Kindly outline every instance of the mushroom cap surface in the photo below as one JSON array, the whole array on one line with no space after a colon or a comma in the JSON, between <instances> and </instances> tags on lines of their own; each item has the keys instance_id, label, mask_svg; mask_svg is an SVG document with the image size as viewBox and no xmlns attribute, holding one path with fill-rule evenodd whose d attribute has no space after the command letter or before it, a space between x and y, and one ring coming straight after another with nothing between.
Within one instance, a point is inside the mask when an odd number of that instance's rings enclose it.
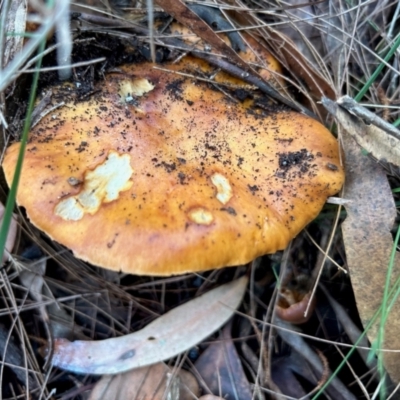
<instances>
[{"instance_id":1,"label":"mushroom cap surface","mask_svg":"<svg viewBox=\"0 0 400 400\"><path fill-rule=\"evenodd\" d=\"M108 74L92 96L84 101L77 101L64 92L65 106L54 111L32 129L25 157L17 199L19 205L25 207L31 222L53 239L71 249L77 257L99 266L135 274L162 276L244 264L259 256L281 250L319 213L327 198L340 190L344 178L336 140L324 126L309 117L290 111L265 112L232 100L208 84L156 69L149 63L122 67L119 72ZM8 184L12 181L20 144L15 142L8 150L3 165ZM170 65L168 69L183 69L178 65Z\"/></svg>"}]
</instances>

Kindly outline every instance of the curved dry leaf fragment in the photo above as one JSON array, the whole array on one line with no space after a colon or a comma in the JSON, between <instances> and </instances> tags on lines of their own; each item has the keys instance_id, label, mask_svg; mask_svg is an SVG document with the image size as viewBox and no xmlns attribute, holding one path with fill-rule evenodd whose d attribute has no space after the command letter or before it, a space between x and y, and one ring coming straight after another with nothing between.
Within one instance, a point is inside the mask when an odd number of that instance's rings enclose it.
<instances>
[{"instance_id":1,"label":"curved dry leaf fragment","mask_svg":"<svg viewBox=\"0 0 400 400\"><path fill-rule=\"evenodd\" d=\"M274 322L278 333L281 338L285 342L297 353L302 356L304 363L308 363L312 368L312 370L316 373L318 377L329 377L331 373L328 366L323 363L318 353L310 346L306 342L296 331L292 325L278 318ZM342 382L340 379L335 376L331 381L330 385L326 389L326 394L332 398L339 399L356 400L355 396L350 391Z\"/></svg>"},{"instance_id":2,"label":"curved dry leaf fragment","mask_svg":"<svg viewBox=\"0 0 400 400\"><path fill-rule=\"evenodd\" d=\"M357 143L360 147L364 149L375 158L379 161L388 162L396 166L400 166L400 139L387 133L377 125L366 123L365 118L370 117L367 121L376 122L378 117L373 119L370 112L364 108L365 113L363 118L353 115L354 111L354 106L349 108L349 101L347 97L339 99L335 102L327 98L322 98L322 103L325 107L337 120L342 126ZM397 131L397 137L400 133L398 130L393 127L392 133ZM343 108L342 104L346 105L352 113ZM363 107L359 106L356 110L360 111Z\"/></svg>"},{"instance_id":3,"label":"curved dry leaf fragment","mask_svg":"<svg viewBox=\"0 0 400 400\"><path fill-rule=\"evenodd\" d=\"M342 225L343 239L345 247L347 263L359 313L364 326L368 325L381 306L393 244L392 230L396 215L396 208L386 172L369 157L364 156L361 152L359 146L363 147L379 160L383 158L399 166L398 140L373 125L366 125L363 121L342 108L335 102L325 98L321 101L330 113L335 116L344 130L342 134L343 147L345 152L346 184L343 191L343 195L350 200L345 206L348 215ZM385 325L385 337L383 343L384 348L396 350L400 348L400 342L398 333L400 329L400 308L397 300L389 315ZM397 352L384 352L383 356L385 367L391 378L396 382L400 381L399 356ZM391 282L400 274L400 259L398 251L395 257ZM372 343L378 337L379 323L375 323L367 333L369 339Z\"/></svg>"},{"instance_id":4,"label":"curved dry leaf fragment","mask_svg":"<svg viewBox=\"0 0 400 400\"><path fill-rule=\"evenodd\" d=\"M199 386L194 376L189 372L184 370L174 371L162 362L154 365L137 369L133 371L129 371L123 374L115 375L104 375L96 384L90 395L89 400L108 400L129 399L152 400L176 399L183 400L193 400L195 396L200 396L200 391Z\"/></svg>"},{"instance_id":5,"label":"curved dry leaf fragment","mask_svg":"<svg viewBox=\"0 0 400 400\"><path fill-rule=\"evenodd\" d=\"M236 309L240 304L247 285L248 277L243 277L237 280L221 286L191 301L168 312L137 332L120 337L97 341L80 341L70 342L64 339L55 339L53 356L51 361L54 366L76 373L89 374L118 374L132 369L157 363L171 358L189 349L199 343L221 327L234 313Z\"/></svg>"},{"instance_id":6,"label":"curved dry leaf fragment","mask_svg":"<svg viewBox=\"0 0 400 400\"><path fill-rule=\"evenodd\" d=\"M241 361L238 353L234 345L231 334L232 324L228 323L221 331L221 333L216 341L208 346L195 363L195 368L200 376L202 381L210 391L211 393L220 395L224 398L229 399L252 400L252 395L251 386L247 378Z\"/></svg>"},{"instance_id":7,"label":"curved dry leaf fragment","mask_svg":"<svg viewBox=\"0 0 400 400\"><path fill-rule=\"evenodd\" d=\"M350 136L342 132L345 154L345 164L347 172L344 196L353 201L345 205L347 216L342 225L343 239L345 247L347 263L359 313L364 326L368 324L382 304L383 295L393 244L392 230L396 215L396 208L386 172L370 158L362 155L357 144ZM385 324L385 337L383 343L384 348L392 350L400 349L400 313L399 300L396 301ZM384 366L395 383L400 380L399 360L399 352L383 352ZM400 275L400 259L398 251L395 257L391 283ZM367 333L369 339L372 343L377 337L379 329L379 323L375 323Z\"/></svg>"},{"instance_id":8,"label":"curved dry leaf fragment","mask_svg":"<svg viewBox=\"0 0 400 400\"><path fill-rule=\"evenodd\" d=\"M274 54L282 65L289 71L295 71L295 79L305 87L304 93L305 91L310 98L315 98L319 99L322 96L334 97L335 93L332 89L333 85L332 84L323 73L315 68L308 62L307 58L287 36L270 26L263 27L265 33L264 40L271 41L275 41ZM324 111L322 107L318 111Z\"/></svg>"},{"instance_id":9,"label":"curved dry leaf fragment","mask_svg":"<svg viewBox=\"0 0 400 400\"><path fill-rule=\"evenodd\" d=\"M395 126L384 120L377 115L370 111L366 108L357 103L354 99L347 95L337 99L337 103L351 113L356 116L362 119L367 126L372 124L386 132L390 135L400 140L400 132Z\"/></svg>"}]
</instances>

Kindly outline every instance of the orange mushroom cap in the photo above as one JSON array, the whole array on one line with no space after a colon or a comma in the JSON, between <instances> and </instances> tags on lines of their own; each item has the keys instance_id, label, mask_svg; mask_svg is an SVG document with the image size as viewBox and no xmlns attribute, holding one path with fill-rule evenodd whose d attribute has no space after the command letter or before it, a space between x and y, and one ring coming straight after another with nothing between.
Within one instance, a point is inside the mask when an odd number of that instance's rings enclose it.
<instances>
[{"instance_id":1,"label":"orange mushroom cap","mask_svg":"<svg viewBox=\"0 0 400 400\"><path fill-rule=\"evenodd\" d=\"M344 175L340 165L337 141L324 126L309 117L290 111L265 112L233 102L220 92L203 83L155 69L151 63L125 67L119 72L108 74L90 99L79 102L72 98L33 128L27 148L17 198L19 205L25 207L31 222L55 240L70 248L76 256L95 265L136 274L161 276L243 264L261 255L283 249L320 211L328 196L335 194L342 186ZM3 165L7 181L12 181L20 144L15 142L8 150ZM183 66L175 65L168 68L179 71Z\"/></svg>"}]
</instances>

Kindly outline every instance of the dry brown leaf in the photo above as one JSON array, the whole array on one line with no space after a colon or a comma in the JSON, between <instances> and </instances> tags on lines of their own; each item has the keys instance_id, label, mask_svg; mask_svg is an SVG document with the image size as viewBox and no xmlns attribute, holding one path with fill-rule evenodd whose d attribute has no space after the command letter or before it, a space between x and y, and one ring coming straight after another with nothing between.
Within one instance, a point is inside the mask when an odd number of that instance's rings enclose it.
<instances>
[{"instance_id":1,"label":"dry brown leaf","mask_svg":"<svg viewBox=\"0 0 400 400\"><path fill-rule=\"evenodd\" d=\"M286 357L282 357L274 360L271 366L271 374L274 384L281 390L282 394L296 398L307 396L307 393L300 383L298 378L300 377L314 386L318 386L318 379L316 379L315 374L311 367L299 353L293 351Z\"/></svg>"},{"instance_id":2,"label":"dry brown leaf","mask_svg":"<svg viewBox=\"0 0 400 400\"><path fill-rule=\"evenodd\" d=\"M232 338L230 333L231 329L231 324L227 324L224 328L220 336L218 341L210 345L202 354L195 364L195 367L210 391L214 394L229 399L239 398L241 400L248 400L252 399L252 395L249 383L244 372L239 356L233 343Z\"/></svg>"},{"instance_id":3,"label":"dry brown leaf","mask_svg":"<svg viewBox=\"0 0 400 400\"><path fill-rule=\"evenodd\" d=\"M25 347L23 342L21 343L18 339L18 334L16 329L12 329L10 333L10 327L0 323L0 353L4 364L10 369L11 369L22 386L28 387L33 392L40 387L39 378L32 370L27 370L27 358L30 355ZM2 373L2 377L1 381L9 383L9 374L6 378ZM3 398L1 391L0 398Z\"/></svg>"},{"instance_id":4,"label":"dry brown leaf","mask_svg":"<svg viewBox=\"0 0 400 400\"><path fill-rule=\"evenodd\" d=\"M293 352L297 352L303 358L303 364L301 368L296 371L295 366L292 366L293 370L298 377L302 376L308 380L310 380L310 375L306 372L310 365L314 372L311 376L316 376L318 380L317 388L321 382L325 382L331 374L329 366L323 356L312 348L305 340L295 329L294 326L278 318L276 318L274 322L275 326L278 327L277 333L286 344L289 345ZM331 398L337 400L356 400L355 396L354 396L349 389L336 375L325 389L325 393ZM287 388L282 387L282 391L285 392ZM279 380L280 384L283 384L283 380ZM305 365L306 362L309 366Z\"/></svg>"},{"instance_id":5,"label":"dry brown leaf","mask_svg":"<svg viewBox=\"0 0 400 400\"><path fill-rule=\"evenodd\" d=\"M182 24L186 26L222 54L227 56L245 71L249 71L260 79L262 80L261 76L255 71L244 61L241 58L229 45L225 43L223 39L216 34L209 25L196 15L196 13L180 0L156 0L157 3L169 14Z\"/></svg>"},{"instance_id":6,"label":"dry brown leaf","mask_svg":"<svg viewBox=\"0 0 400 400\"><path fill-rule=\"evenodd\" d=\"M137 332L121 337L97 341L78 341L70 342L65 339L55 339L52 365L77 373L94 374L118 374L136 368L151 365L171 358L189 349L202 341L226 323L240 304L249 279L245 276L237 280L221 286L191 301L168 312Z\"/></svg>"},{"instance_id":7,"label":"dry brown leaf","mask_svg":"<svg viewBox=\"0 0 400 400\"><path fill-rule=\"evenodd\" d=\"M377 126L372 124L367 124L361 119L351 114L339 106L347 98L341 98L335 103L325 97L321 101L331 114L335 116L342 126L352 137L358 144L375 158L380 161L389 162L396 166L400 166L400 140L393 136L388 134Z\"/></svg>"},{"instance_id":8,"label":"dry brown leaf","mask_svg":"<svg viewBox=\"0 0 400 400\"><path fill-rule=\"evenodd\" d=\"M303 0L290 0L290 7L286 8L281 16L282 25L278 25L279 31L285 34L296 46L300 53L304 55L308 60L312 61L315 59L313 53L316 52L323 55L323 43L320 39L316 22L321 22L316 17L315 12L315 8L313 4L304 2ZM309 50L311 46L315 47L314 51Z\"/></svg>"},{"instance_id":9,"label":"dry brown leaf","mask_svg":"<svg viewBox=\"0 0 400 400\"><path fill-rule=\"evenodd\" d=\"M2 264L8 261L9 259L9 254L12 251L15 244L18 228L18 222L17 224L16 214L13 214L7 236L4 253L2 257ZM3 221L3 216L5 211L5 207L1 202L0 205L0 227Z\"/></svg>"},{"instance_id":10,"label":"dry brown leaf","mask_svg":"<svg viewBox=\"0 0 400 400\"><path fill-rule=\"evenodd\" d=\"M345 95L338 99L337 102L341 107L345 109L352 114L362 119L366 125L372 124L386 132L390 135L400 140L400 131L395 126L381 118L358 103L354 99L349 96Z\"/></svg>"},{"instance_id":11,"label":"dry brown leaf","mask_svg":"<svg viewBox=\"0 0 400 400\"><path fill-rule=\"evenodd\" d=\"M89 400L110 400L129 399L152 400L176 399L183 400L192 400L200 395L199 385L193 375L189 372L184 370L174 371L162 362L148 367L140 368L123 374L113 375L106 375L97 383L90 395Z\"/></svg>"},{"instance_id":12,"label":"dry brown leaf","mask_svg":"<svg viewBox=\"0 0 400 400\"><path fill-rule=\"evenodd\" d=\"M342 226L343 236L351 280L359 313L365 327L381 305L386 276L393 244L391 232L396 214L395 204L385 171L372 159L363 155L359 146L353 139L356 129L360 134L362 128L369 129L364 123L358 126L354 123L354 117L338 107L340 116L338 119L345 130L343 134L343 144L345 155L346 182L342 196L352 201L345 205L347 217ZM382 347L388 349L400 349L400 312L399 301L397 301L388 318L385 328L385 339ZM385 366L392 379L396 382L400 380L400 354L385 352L384 357ZM394 278L400 275L400 257L397 253L393 273ZM369 341L374 341L377 336L378 325L376 323L368 333Z\"/></svg>"},{"instance_id":13,"label":"dry brown leaf","mask_svg":"<svg viewBox=\"0 0 400 400\"><path fill-rule=\"evenodd\" d=\"M323 292L334 312L337 319L340 323L347 335L351 343L356 343L359 339L362 333L360 329L356 324L350 317L345 305L339 303L330 295L329 291L325 288L323 284L320 284L319 287ZM368 363L369 350L364 349L369 347L368 339L364 336L361 341L358 342L358 346L360 346L357 350L360 356L367 365ZM372 364L370 361L369 366L372 367L377 363Z\"/></svg>"},{"instance_id":14,"label":"dry brown leaf","mask_svg":"<svg viewBox=\"0 0 400 400\"><path fill-rule=\"evenodd\" d=\"M312 97L319 99L321 96L334 97L334 92L329 82L314 68L303 54L299 51L294 43L282 33L277 31L270 27L265 28L266 35L265 40L274 41L274 49L278 50L280 54L274 54L283 65L290 71L294 71L296 76L302 80L306 85L309 92Z\"/></svg>"},{"instance_id":15,"label":"dry brown leaf","mask_svg":"<svg viewBox=\"0 0 400 400\"><path fill-rule=\"evenodd\" d=\"M24 263L24 269L20 272L19 277L21 284L28 290L30 295L38 304L38 309L40 312L41 316L45 322L49 320L46 308L43 304L44 301L42 291L43 291L44 279L45 272L46 272L47 261L44 257L36 262L28 263Z\"/></svg>"}]
</instances>

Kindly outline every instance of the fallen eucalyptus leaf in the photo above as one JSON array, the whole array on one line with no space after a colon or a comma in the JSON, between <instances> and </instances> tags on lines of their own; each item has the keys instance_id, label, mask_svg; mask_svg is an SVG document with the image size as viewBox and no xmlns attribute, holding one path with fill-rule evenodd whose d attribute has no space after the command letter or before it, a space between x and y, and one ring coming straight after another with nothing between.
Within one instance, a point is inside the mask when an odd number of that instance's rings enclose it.
<instances>
[{"instance_id":1,"label":"fallen eucalyptus leaf","mask_svg":"<svg viewBox=\"0 0 400 400\"><path fill-rule=\"evenodd\" d=\"M198 397L200 393L199 385L193 375L189 372L184 370L174 371L162 362L154 365L138 369L121 374L115 375L107 375L101 378L96 384L90 395L89 400L110 400L129 399L152 400L177 399L182 400L191 400Z\"/></svg>"},{"instance_id":2,"label":"fallen eucalyptus leaf","mask_svg":"<svg viewBox=\"0 0 400 400\"><path fill-rule=\"evenodd\" d=\"M379 161L386 163L386 161L396 166L400 166L400 140L391 135L396 131L398 136L400 132L393 127L392 131L390 136L383 130L371 122L377 122L378 117L373 118L368 110L364 109L363 119L351 114L339 105L342 103L348 105L349 101L345 98L341 98L336 102L324 97L321 102L324 106L337 120L359 145ZM357 109L357 114L360 114L361 105ZM356 109L353 104L351 108L352 112ZM372 124L369 125L364 122L365 119ZM368 120L366 115L369 115Z\"/></svg>"},{"instance_id":3,"label":"fallen eucalyptus leaf","mask_svg":"<svg viewBox=\"0 0 400 400\"><path fill-rule=\"evenodd\" d=\"M396 214L394 201L385 171L370 158L362 155L359 148L349 136L344 134L344 140L346 176L346 184L344 190L344 196L354 201L345 205L347 217L342 225L342 229L348 267L359 313L365 327L381 305L393 242L391 232ZM396 350L400 348L400 313L399 300L397 300L387 320L385 327L385 339L383 343L384 348ZM393 381L400 381L400 372L399 367L400 357L399 353L384 352L384 365ZM392 283L400 273L400 256L396 254ZM375 324L367 334L372 343L377 337L378 324Z\"/></svg>"},{"instance_id":4,"label":"fallen eucalyptus leaf","mask_svg":"<svg viewBox=\"0 0 400 400\"><path fill-rule=\"evenodd\" d=\"M342 226L343 237L346 253L347 263L359 313L365 327L381 305L393 242L391 232L396 214L396 208L386 174L382 167L370 158L362 154L359 145L374 153L373 155L378 158L377 151L386 156L392 155L392 161L396 161L396 153L400 149L392 148L389 142L398 141L373 125L365 125L363 121L347 112L329 99L323 99L323 104L337 119L344 129L342 139L345 155L346 183L343 190L343 197L352 201L344 205L348 214ZM385 324L385 336L383 344L383 348L396 350L400 348L400 313L399 300L397 300ZM400 382L400 372L399 368L400 356L397 352L385 352L383 356L385 367L393 381ZM379 141L379 137L383 135L389 140L383 143L380 149L374 149L375 144L369 135L371 131L381 133L374 138ZM391 282L400 274L400 256L397 252ZM372 343L377 337L378 326L377 322L367 333L369 339Z\"/></svg>"},{"instance_id":5,"label":"fallen eucalyptus leaf","mask_svg":"<svg viewBox=\"0 0 400 400\"><path fill-rule=\"evenodd\" d=\"M169 359L191 348L209 336L227 322L240 304L248 282L247 276L221 286L191 301L168 312L137 332L121 337L97 341L80 341L70 342L65 339L55 339L53 356L51 361L54 366L76 373L91 374L118 374L136 368L146 366Z\"/></svg>"}]
</instances>

